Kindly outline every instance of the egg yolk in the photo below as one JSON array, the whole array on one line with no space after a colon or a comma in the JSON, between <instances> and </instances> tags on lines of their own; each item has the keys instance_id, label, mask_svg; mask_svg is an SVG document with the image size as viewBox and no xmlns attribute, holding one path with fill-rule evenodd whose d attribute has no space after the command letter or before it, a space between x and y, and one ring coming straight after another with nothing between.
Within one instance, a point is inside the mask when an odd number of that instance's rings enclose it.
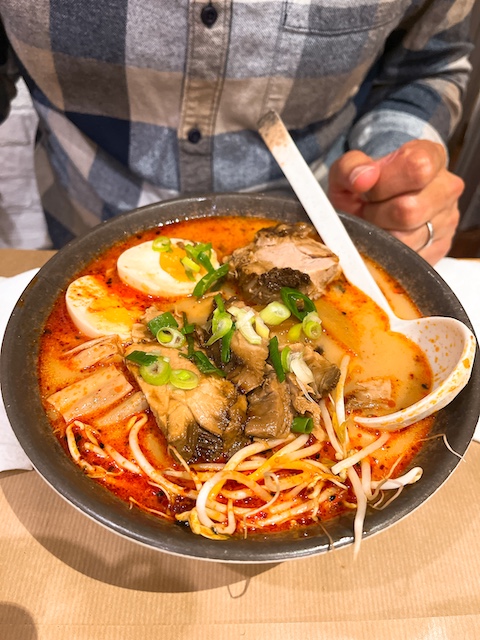
<instances>
[{"instance_id":1,"label":"egg yolk","mask_svg":"<svg viewBox=\"0 0 480 640\"><path fill-rule=\"evenodd\" d=\"M134 321L131 315L128 311L112 298L107 297L100 299L96 299L89 305L88 310L91 313L96 314L106 321L110 323L122 324L128 327L132 327Z\"/></svg>"},{"instance_id":2,"label":"egg yolk","mask_svg":"<svg viewBox=\"0 0 480 640\"><path fill-rule=\"evenodd\" d=\"M171 251L165 251L160 254L160 265L163 271L179 282L187 282L191 281L181 261L187 255L184 249L172 243L171 247ZM206 272L203 266L198 273L200 275L204 275Z\"/></svg>"}]
</instances>

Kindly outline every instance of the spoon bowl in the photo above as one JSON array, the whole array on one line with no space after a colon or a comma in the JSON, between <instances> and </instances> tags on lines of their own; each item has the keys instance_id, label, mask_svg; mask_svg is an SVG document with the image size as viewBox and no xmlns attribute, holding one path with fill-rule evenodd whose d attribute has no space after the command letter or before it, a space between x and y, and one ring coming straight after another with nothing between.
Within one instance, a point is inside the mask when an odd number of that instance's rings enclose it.
<instances>
[{"instance_id":1,"label":"spoon bowl","mask_svg":"<svg viewBox=\"0 0 480 640\"><path fill-rule=\"evenodd\" d=\"M449 404L466 385L472 372L476 347L476 338L465 324L453 318L434 316L410 320L404 320L396 316L366 265L338 215L276 112L270 110L258 123L259 132L268 148L278 163L322 240L338 257L344 274L348 281L366 294L383 309L389 320L391 330L402 334L418 345L428 359L433 375L432 389L428 395L411 406L385 416L370 418L358 416L354 420L364 427L388 430L398 430L432 414Z\"/></svg>"}]
</instances>

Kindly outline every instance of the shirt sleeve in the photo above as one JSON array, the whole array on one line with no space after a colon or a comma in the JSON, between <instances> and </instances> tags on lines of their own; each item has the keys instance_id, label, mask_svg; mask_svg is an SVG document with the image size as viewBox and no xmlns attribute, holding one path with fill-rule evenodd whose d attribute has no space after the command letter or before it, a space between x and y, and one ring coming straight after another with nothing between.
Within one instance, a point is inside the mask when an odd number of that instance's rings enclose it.
<instances>
[{"instance_id":1,"label":"shirt sleeve","mask_svg":"<svg viewBox=\"0 0 480 640\"><path fill-rule=\"evenodd\" d=\"M11 102L16 94L16 88L15 83L19 76L18 72L13 62L13 58L11 48L1 20L0 18L0 125L4 122L8 116Z\"/></svg>"},{"instance_id":2,"label":"shirt sleeve","mask_svg":"<svg viewBox=\"0 0 480 640\"><path fill-rule=\"evenodd\" d=\"M447 142L461 116L462 100L471 69L468 57L472 47L469 38L469 23L474 0L428 0L421 3L413 1L411 9L397 29L390 35L382 55L361 87L357 101L358 117L348 135L348 148L361 150L371 157L380 157L389 153L408 141L414 139L426 139L441 143L446 147Z\"/></svg>"}]
</instances>

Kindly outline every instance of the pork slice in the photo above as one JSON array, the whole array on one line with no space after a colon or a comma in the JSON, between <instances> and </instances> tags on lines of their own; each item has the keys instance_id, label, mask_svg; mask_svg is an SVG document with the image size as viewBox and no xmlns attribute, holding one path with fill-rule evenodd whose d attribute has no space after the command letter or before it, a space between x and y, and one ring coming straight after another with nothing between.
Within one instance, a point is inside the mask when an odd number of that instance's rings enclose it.
<instances>
[{"instance_id":1,"label":"pork slice","mask_svg":"<svg viewBox=\"0 0 480 640\"><path fill-rule=\"evenodd\" d=\"M238 394L233 384L227 380L214 376L204 376L193 395L195 401L190 403L190 407L193 415L197 423L212 434L220 435L224 432L230 417L230 408L235 402Z\"/></svg>"},{"instance_id":2,"label":"pork slice","mask_svg":"<svg viewBox=\"0 0 480 640\"><path fill-rule=\"evenodd\" d=\"M319 241L312 237L313 227L303 223L299 225L282 224L268 229L259 231L256 235L254 241L245 247L237 250L227 259L243 293L249 300L264 304L278 298L281 287L286 286L298 289L314 299L320 297L330 282L339 276L341 272L338 257Z\"/></svg>"},{"instance_id":3,"label":"pork slice","mask_svg":"<svg viewBox=\"0 0 480 640\"><path fill-rule=\"evenodd\" d=\"M169 358L171 367L175 369L187 369L196 373L199 379L198 387L190 390L179 389L169 384L158 386L148 384L141 377L137 366L129 361L127 364L144 395L160 429L165 436L168 443L174 446L187 461L201 457L213 460L230 450L234 443L244 443L243 427L245 422L245 411L239 398L239 393L231 382L215 375L203 375L193 363L182 357L177 350L154 345L145 344L127 348L127 353L132 350L152 351Z\"/></svg>"},{"instance_id":4,"label":"pork slice","mask_svg":"<svg viewBox=\"0 0 480 640\"><path fill-rule=\"evenodd\" d=\"M340 370L338 366L333 363L316 351L309 345L305 345L303 352L303 356L306 363L312 372L315 381L311 385L315 395L319 398L326 396L336 387L340 377Z\"/></svg>"},{"instance_id":5,"label":"pork slice","mask_svg":"<svg viewBox=\"0 0 480 640\"><path fill-rule=\"evenodd\" d=\"M346 394L345 403L347 412L357 411L370 412L374 410L381 412L390 410L394 403L393 396L393 388L392 381L388 378L372 378L357 383L352 390Z\"/></svg>"},{"instance_id":6,"label":"pork slice","mask_svg":"<svg viewBox=\"0 0 480 640\"><path fill-rule=\"evenodd\" d=\"M262 385L248 395L247 421L245 429L246 434L253 437L266 438L282 438L288 435L293 418L290 394L287 384L279 382L276 374L272 372L265 379Z\"/></svg>"},{"instance_id":7,"label":"pork slice","mask_svg":"<svg viewBox=\"0 0 480 640\"><path fill-rule=\"evenodd\" d=\"M127 397L118 404L101 416L94 419L94 425L100 427L109 425L123 421L130 417L147 410L148 408L148 404L143 393L140 390Z\"/></svg>"},{"instance_id":8,"label":"pork slice","mask_svg":"<svg viewBox=\"0 0 480 640\"><path fill-rule=\"evenodd\" d=\"M105 363L115 358L121 354L121 347L119 338L115 335L109 335L87 341L65 352L62 357L68 360L70 365L77 370L82 370L93 366L101 362Z\"/></svg>"},{"instance_id":9,"label":"pork slice","mask_svg":"<svg viewBox=\"0 0 480 640\"><path fill-rule=\"evenodd\" d=\"M300 239L316 237L316 232L311 224L304 222L299 222L295 223L282 223L261 229L257 232L256 237L257 244L260 246L267 244L271 244L272 239L294 237Z\"/></svg>"},{"instance_id":10,"label":"pork slice","mask_svg":"<svg viewBox=\"0 0 480 640\"><path fill-rule=\"evenodd\" d=\"M225 427L223 434L224 447L224 451L228 458L232 456L238 449L244 446L249 441L244 431L245 427L247 408L247 397L239 392L235 401L231 404L229 412L229 420Z\"/></svg>"},{"instance_id":11,"label":"pork slice","mask_svg":"<svg viewBox=\"0 0 480 640\"><path fill-rule=\"evenodd\" d=\"M146 392L147 401L155 416L160 427L163 427L168 443L173 445L181 452L186 447L193 450L195 435L196 425L190 408L184 400L183 394L169 393L166 387L156 388L156 391L150 390L144 385L142 385Z\"/></svg>"},{"instance_id":12,"label":"pork slice","mask_svg":"<svg viewBox=\"0 0 480 640\"><path fill-rule=\"evenodd\" d=\"M266 343L255 345L249 343L239 331L235 331L230 344L231 354L230 362L225 366L225 370L228 380L235 384L243 393L247 393L251 391L262 384L266 370L266 361L268 357L268 347Z\"/></svg>"},{"instance_id":13,"label":"pork slice","mask_svg":"<svg viewBox=\"0 0 480 640\"><path fill-rule=\"evenodd\" d=\"M75 419L101 412L106 410L126 396L134 389L121 371L112 364L99 368L89 375L56 392L47 398L47 402L55 408L63 417L67 423Z\"/></svg>"},{"instance_id":14,"label":"pork slice","mask_svg":"<svg viewBox=\"0 0 480 640\"><path fill-rule=\"evenodd\" d=\"M311 417L313 421L313 434L319 441L323 441L325 438L325 432L322 425L321 411L319 405L312 399L305 396L303 391L299 386L295 377L293 374L287 374L287 380L292 406L296 414L304 416Z\"/></svg>"}]
</instances>

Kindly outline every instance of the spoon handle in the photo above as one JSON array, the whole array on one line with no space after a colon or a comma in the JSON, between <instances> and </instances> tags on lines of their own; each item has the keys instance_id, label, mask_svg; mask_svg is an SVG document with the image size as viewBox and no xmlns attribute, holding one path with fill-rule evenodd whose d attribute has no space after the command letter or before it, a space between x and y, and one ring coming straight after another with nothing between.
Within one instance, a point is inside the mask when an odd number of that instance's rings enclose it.
<instances>
[{"instance_id":1,"label":"spoon handle","mask_svg":"<svg viewBox=\"0 0 480 640\"><path fill-rule=\"evenodd\" d=\"M356 286L377 303L386 313L391 321L397 319L350 237L340 218L294 142L280 117L276 112L270 111L261 118L258 124L258 130L268 148L278 163L325 245L339 257L341 267L348 281Z\"/></svg>"}]
</instances>

